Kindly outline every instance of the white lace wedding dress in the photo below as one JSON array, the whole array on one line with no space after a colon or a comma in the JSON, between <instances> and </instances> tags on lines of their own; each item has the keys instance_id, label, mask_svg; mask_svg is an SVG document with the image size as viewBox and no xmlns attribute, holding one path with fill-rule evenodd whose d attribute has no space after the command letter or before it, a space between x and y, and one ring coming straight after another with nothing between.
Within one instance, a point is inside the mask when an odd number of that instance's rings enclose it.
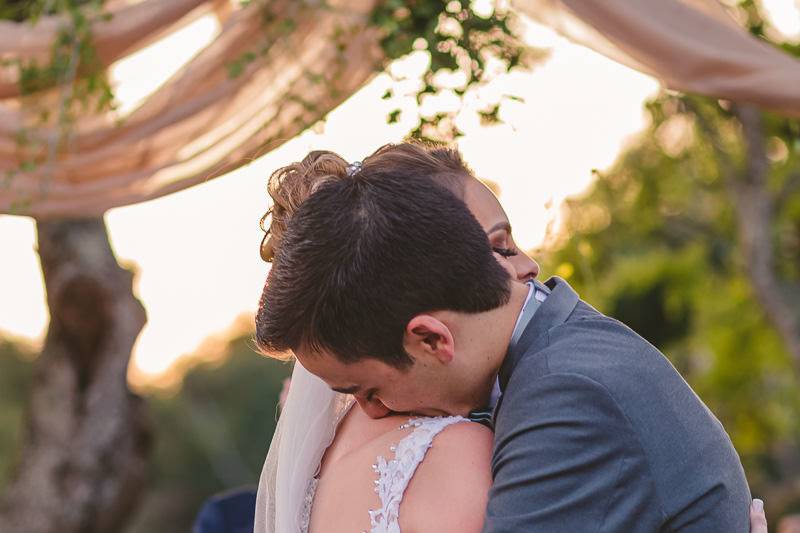
<instances>
[{"instance_id":1,"label":"white lace wedding dress","mask_svg":"<svg viewBox=\"0 0 800 533\"><path fill-rule=\"evenodd\" d=\"M415 429L389 449L394 453L394 458L388 459L382 456L378 457L373 467L376 474L375 489L381 504L380 508L368 511L371 524L370 533L400 533L399 520L399 511L404 493L417 468L424 458L436 435L448 426L459 422L466 421L464 417L455 416L451 417L421 418L413 419L400 427ZM308 533L311 508L319 478L313 478L308 489L301 519L301 533Z\"/></svg>"}]
</instances>

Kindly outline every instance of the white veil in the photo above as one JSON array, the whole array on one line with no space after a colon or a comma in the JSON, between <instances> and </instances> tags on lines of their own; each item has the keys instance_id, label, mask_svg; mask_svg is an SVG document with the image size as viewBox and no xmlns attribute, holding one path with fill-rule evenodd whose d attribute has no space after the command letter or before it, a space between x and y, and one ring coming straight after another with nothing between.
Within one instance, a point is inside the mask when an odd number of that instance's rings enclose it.
<instances>
[{"instance_id":1,"label":"white veil","mask_svg":"<svg viewBox=\"0 0 800 533\"><path fill-rule=\"evenodd\" d=\"M256 504L254 533L299 533L301 516L309 483L317 473L323 454L332 441L339 421L346 411L350 397L333 391L321 380L306 370L299 362L295 362L289 392L267 455L260 479Z\"/></svg>"}]
</instances>

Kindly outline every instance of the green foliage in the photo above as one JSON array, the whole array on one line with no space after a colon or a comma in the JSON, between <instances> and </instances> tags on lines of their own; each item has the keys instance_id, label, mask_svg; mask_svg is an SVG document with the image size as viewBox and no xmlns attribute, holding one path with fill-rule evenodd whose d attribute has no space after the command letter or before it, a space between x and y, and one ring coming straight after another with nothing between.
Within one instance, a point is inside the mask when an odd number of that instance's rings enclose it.
<instances>
[{"instance_id":1,"label":"green foliage","mask_svg":"<svg viewBox=\"0 0 800 533\"><path fill-rule=\"evenodd\" d=\"M585 194L566 203L563 233L549 250L545 269L567 278L594 306L629 325L662 350L723 423L740 454L754 494L762 496L777 514L800 509L800 494L795 483L800 471L795 459L800 451L800 376L784 340L766 314L750 276L742 233L742 203L759 201L736 192L743 187L772 201L767 232L757 238L768 241L774 254L773 277L796 307L800 300L800 121L763 112L763 131L755 132L763 139L768 166L764 183L752 179L753 154L749 152L736 108L724 102L696 96L665 93L646 104L651 124L608 172L596 174L596 180ZM760 15L757 4L749 0L741 3L742 14L753 34L764 40L772 33ZM796 55L797 43L773 43Z\"/></svg>"},{"instance_id":2,"label":"green foliage","mask_svg":"<svg viewBox=\"0 0 800 533\"><path fill-rule=\"evenodd\" d=\"M73 113L78 109L87 110L91 101L98 112L113 107L113 93L105 75L93 42L92 24L97 21L108 20L109 15L103 11L105 0L35 0L24 2L10 2L0 9L0 17L35 24L42 15L62 15L67 23L61 26L52 45L50 57L47 63L42 65L35 60L24 60L16 59L11 62L18 70L21 94L30 95L55 86L70 86L67 100L61 102L68 116L61 118L74 120ZM42 109L41 122L47 122L50 114Z\"/></svg>"},{"instance_id":3,"label":"green foliage","mask_svg":"<svg viewBox=\"0 0 800 533\"><path fill-rule=\"evenodd\" d=\"M256 485L276 423L278 398L284 378L290 374L291 365L259 356L252 350L250 336L230 340L224 351L228 354L217 362L196 364L187 371L179 388L168 391L154 389L148 392L147 397L153 420L156 443L149 485L144 499L127 533L169 533L189 530L202 502L211 495L235 487ZM33 377L34 354L23 346L0 339L0 491L4 486L18 456L22 436L24 411Z\"/></svg>"},{"instance_id":4,"label":"green foliage","mask_svg":"<svg viewBox=\"0 0 800 533\"><path fill-rule=\"evenodd\" d=\"M33 376L32 353L25 347L0 338L0 492L5 485L17 458L21 441L22 423L25 403L28 397L28 392Z\"/></svg>"},{"instance_id":5,"label":"green foliage","mask_svg":"<svg viewBox=\"0 0 800 533\"><path fill-rule=\"evenodd\" d=\"M275 426L277 415L277 400L284 380L292 370L289 364L265 358L254 353L248 336L231 341L226 349L229 353L221 362L200 364L188 371L179 390L170 392L154 391L149 395L149 403L153 413L156 432L156 445L150 486L147 491L147 497L127 533L168 533L176 531L189 531L192 522L203 501L214 493L241 486L256 486Z\"/></svg>"},{"instance_id":6,"label":"green foliage","mask_svg":"<svg viewBox=\"0 0 800 533\"><path fill-rule=\"evenodd\" d=\"M369 21L380 32L380 44L388 63L418 50L426 50L430 57L430 64L423 76L422 83L414 95L419 105L426 96L440 95L444 87L436 81L436 74L442 72L461 72L466 82L453 90L462 103L465 93L489 82L496 75L489 72L490 68L504 72L519 68L527 68L542 54L522 42L514 14L500 1L489 2L490 12L480 12L470 0L386 0L376 4ZM280 43L285 36L296 28L296 18L305 10L314 9L323 17L325 11L333 8L326 2L299 1L279 13L275 12L271 3L263 0L255 0L241 4L258 4L262 12L264 38L227 65L229 77L235 78L243 74L248 67ZM453 122L457 112L445 112L421 117L419 125L410 133L411 137L437 141L452 140L462 134ZM348 29L338 26L328 38L339 53L338 61L346 61L344 52L351 33ZM491 102L481 113L483 123L498 123L499 102ZM399 121L400 110L396 108L386 117L389 124ZM395 95L387 93L383 99L388 99ZM504 98L516 98L510 94Z\"/></svg>"},{"instance_id":7,"label":"green foliage","mask_svg":"<svg viewBox=\"0 0 800 533\"><path fill-rule=\"evenodd\" d=\"M74 8L95 2L97 0L74 0L70 2L59 2L36 0L5 0L0 6L0 19L5 20L11 20L16 22L35 21L43 15L52 15L62 12L64 7Z\"/></svg>"},{"instance_id":8,"label":"green foliage","mask_svg":"<svg viewBox=\"0 0 800 533\"><path fill-rule=\"evenodd\" d=\"M465 82L453 90L463 104L463 97L470 90L486 84L493 78L488 69L492 63L500 64L499 71L506 72L519 68L528 68L541 54L527 46L519 35L518 23L513 13L500 2L493 1L489 12L479 12L471 0L387 0L376 7L372 15L372 23L381 31L381 46L388 60L398 59L416 50L427 50L430 57L430 66L423 75L422 83L415 96L419 105L425 97L439 95L445 88L435 80L438 72L463 73ZM410 137L439 141L450 141L462 135L454 123L456 113L448 112L420 117L420 124L410 133ZM483 123L498 123L499 103L490 103L487 109L480 112ZM389 123L397 122L399 111L393 111L388 118Z\"/></svg>"},{"instance_id":9,"label":"green foliage","mask_svg":"<svg viewBox=\"0 0 800 533\"><path fill-rule=\"evenodd\" d=\"M60 84L73 81L77 73L86 74L94 74L101 68L92 40L92 23L99 20L108 20L108 15L103 13L104 0L13 0L4 3L0 8L0 19L12 20L18 22L28 22L34 26L43 15L63 16L66 23L60 27L51 49L51 55L47 64L41 65L34 60L27 61L13 60L12 64L19 68L21 93L27 95ZM86 81L87 87L91 85L93 89L100 90L101 80L91 76ZM111 90L106 82L104 89Z\"/></svg>"},{"instance_id":10,"label":"green foliage","mask_svg":"<svg viewBox=\"0 0 800 533\"><path fill-rule=\"evenodd\" d=\"M68 144L72 127L79 115L104 112L115 108L114 94L94 44L92 23L110 19L103 9L106 0L25 0L5 2L0 8L0 18L35 24L43 14L62 16L65 22L58 30L47 61L42 64L37 59L11 58L3 61L3 66L10 66L16 70L20 90L29 122L17 133L16 140L20 161L19 167L5 170L0 186L6 186L21 173L29 173L46 164L53 163L58 155ZM38 136L37 130L46 126L54 126L59 135L46 141ZM46 90L58 88L58 99L55 103L46 97ZM23 198L11 209L25 207L30 199ZM46 192L48 181L44 179L42 192Z\"/></svg>"},{"instance_id":11,"label":"green foliage","mask_svg":"<svg viewBox=\"0 0 800 533\"><path fill-rule=\"evenodd\" d=\"M740 222L730 188L744 171L747 156L739 125L728 107L715 100L664 93L647 105L652 124L606 173L597 173L595 182L584 195L566 203L563 233L548 252L545 269L568 279L590 303L621 320L663 350L725 426L742 458L755 495L778 494L779 486L790 487L799 474L796 464L782 460L783 449L796 456L800 442L800 381L785 344L758 301L744 261L738 228ZM770 114L763 115L770 159L769 188L776 199L770 235L760 236L774 243L776 278L787 287L796 287L800 279L800 191L786 186L800 173L800 148L796 142L800 122ZM787 500L785 491L772 502L784 510L800 502L797 491Z\"/></svg>"}]
</instances>

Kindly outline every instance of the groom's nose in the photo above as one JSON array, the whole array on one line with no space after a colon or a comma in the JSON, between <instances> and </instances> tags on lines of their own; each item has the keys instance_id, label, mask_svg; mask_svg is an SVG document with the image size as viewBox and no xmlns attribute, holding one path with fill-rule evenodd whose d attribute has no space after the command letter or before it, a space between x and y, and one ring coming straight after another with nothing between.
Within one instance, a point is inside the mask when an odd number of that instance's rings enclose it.
<instances>
[{"instance_id":1,"label":"groom's nose","mask_svg":"<svg viewBox=\"0 0 800 533\"><path fill-rule=\"evenodd\" d=\"M359 396L354 397L361 408L370 418L377 419L387 416L392 411L379 400L374 399L370 400Z\"/></svg>"}]
</instances>

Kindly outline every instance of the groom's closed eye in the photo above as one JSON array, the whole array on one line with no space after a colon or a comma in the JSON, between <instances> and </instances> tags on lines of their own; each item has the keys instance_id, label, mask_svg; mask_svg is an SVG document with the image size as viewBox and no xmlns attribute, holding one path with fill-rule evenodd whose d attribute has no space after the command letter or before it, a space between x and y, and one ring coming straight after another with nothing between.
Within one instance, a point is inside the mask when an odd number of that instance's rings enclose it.
<instances>
[{"instance_id":1,"label":"groom's closed eye","mask_svg":"<svg viewBox=\"0 0 800 533\"><path fill-rule=\"evenodd\" d=\"M332 390L344 394L356 395L361 391L361 387L357 385L352 386L344 388L332 387ZM364 400L369 402L373 400L377 389L373 388L366 391L364 395Z\"/></svg>"},{"instance_id":2,"label":"groom's closed eye","mask_svg":"<svg viewBox=\"0 0 800 533\"><path fill-rule=\"evenodd\" d=\"M357 385L347 387L331 387L332 390L344 394L350 394L354 395L362 389Z\"/></svg>"}]
</instances>

